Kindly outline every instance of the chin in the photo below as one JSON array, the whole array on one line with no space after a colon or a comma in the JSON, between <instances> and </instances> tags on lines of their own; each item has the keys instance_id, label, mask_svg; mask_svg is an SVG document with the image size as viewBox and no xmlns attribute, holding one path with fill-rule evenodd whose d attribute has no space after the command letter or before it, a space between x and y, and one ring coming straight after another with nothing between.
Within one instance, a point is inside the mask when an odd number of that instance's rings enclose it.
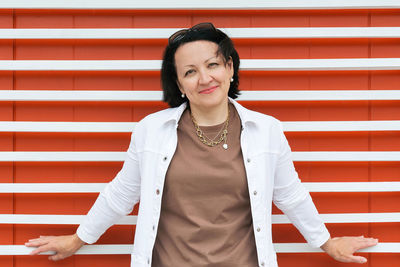
<instances>
[{"instance_id":1,"label":"chin","mask_svg":"<svg viewBox=\"0 0 400 267\"><path fill-rule=\"evenodd\" d=\"M223 104L228 101L228 98L224 98L224 99L219 98L217 99L208 99L208 101L205 101L200 104L204 107L211 108L216 107Z\"/></svg>"}]
</instances>

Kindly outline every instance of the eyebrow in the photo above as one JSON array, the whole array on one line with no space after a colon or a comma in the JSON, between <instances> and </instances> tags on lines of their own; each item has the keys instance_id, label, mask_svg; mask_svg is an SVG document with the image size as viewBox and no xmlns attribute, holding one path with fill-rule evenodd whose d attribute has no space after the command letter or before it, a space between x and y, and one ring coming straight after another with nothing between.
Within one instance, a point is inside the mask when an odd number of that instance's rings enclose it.
<instances>
[{"instance_id":1,"label":"eyebrow","mask_svg":"<svg viewBox=\"0 0 400 267\"><path fill-rule=\"evenodd\" d=\"M214 58L217 58L217 55L216 55L212 57L211 57L205 61L203 62L208 62L210 60Z\"/></svg>"},{"instance_id":2,"label":"eyebrow","mask_svg":"<svg viewBox=\"0 0 400 267\"><path fill-rule=\"evenodd\" d=\"M213 56L203 62L205 63L214 58L217 58L217 55ZM186 65L183 67L190 67L195 65L190 64L192 65Z\"/></svg>"}]
</instances>

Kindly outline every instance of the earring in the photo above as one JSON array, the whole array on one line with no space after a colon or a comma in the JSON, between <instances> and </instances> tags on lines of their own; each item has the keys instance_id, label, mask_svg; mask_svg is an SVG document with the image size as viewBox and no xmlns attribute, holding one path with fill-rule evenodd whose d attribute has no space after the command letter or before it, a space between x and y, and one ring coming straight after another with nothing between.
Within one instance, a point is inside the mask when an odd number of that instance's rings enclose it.
<instances>
[{"instance_id":1,"label":"earring","mask_svg":"<svg viewBox=\"0 0 400 267\"><path fill-rule=\"evenodd\" d=\"M185 94L183 92L181 95L182 98L185 98Z\"/></svg>"},{"instance_id":2,"label":"earring","mask_svg":"<svg viewBox=\"0 0 400 267\"><path fill-rule=\"evenodd\" d=\"M233 82L234 81L233 77L231 77L230 82Z\"/></svg>"}]
</instances>

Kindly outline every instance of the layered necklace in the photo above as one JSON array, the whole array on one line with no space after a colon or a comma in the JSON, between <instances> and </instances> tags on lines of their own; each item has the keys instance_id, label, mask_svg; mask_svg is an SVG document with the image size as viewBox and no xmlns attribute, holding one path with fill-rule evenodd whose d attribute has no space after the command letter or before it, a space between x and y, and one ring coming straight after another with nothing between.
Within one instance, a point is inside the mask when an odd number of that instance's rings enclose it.
<instances>
[{"instance_id":1,"label":"layered necklace","mask_svg":"<svg viewBox=\"0 0 400 267\"><path fill-rule=\"evenodd\" d=\"M211 138L207 137L203 132L193 116L190 112L191 119L193 123L196 130L196 134L201 142L206 145L212 147L216 146L222 142L223 141L224 142L222 146L226 151L228 149L227 138L229 121L230 111L229 106L228 109L228 114L226 119L221 129L215 137L211 139Z\"/></svg>"}]
</instances>

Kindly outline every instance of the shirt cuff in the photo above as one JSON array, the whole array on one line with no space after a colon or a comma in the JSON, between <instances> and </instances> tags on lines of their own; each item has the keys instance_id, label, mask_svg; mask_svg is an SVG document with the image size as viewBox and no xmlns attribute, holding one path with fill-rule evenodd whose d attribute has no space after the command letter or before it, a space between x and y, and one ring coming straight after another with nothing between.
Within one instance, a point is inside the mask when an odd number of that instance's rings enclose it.
<instances>
[{"instance_id":1,"label":"shirt cuff","mask_svg":"<svg viewBox=\"0 0 400 267\"><path fill-rule=\"evenodd\" d=\"M81 225L80 225L77 230L76 233L80 239L88 244L92 244L96 242L98 239L98 237L96 237L87 233L87 231L85 231L83 226Z\"/></svg>"},{"instance_id":2,"label":"shirt cuff","mask_svg":"<svg viewBox=\"0 0 400 267\"><path fill-rule=\"evenodd\" d=\"M325 242L329 240L330 236L330 234L326 228L325 229L324 233L318 238L319 239L314 240L308 244L312 247L315 248L321 247Z\"/></svg>"}]
</instances>

